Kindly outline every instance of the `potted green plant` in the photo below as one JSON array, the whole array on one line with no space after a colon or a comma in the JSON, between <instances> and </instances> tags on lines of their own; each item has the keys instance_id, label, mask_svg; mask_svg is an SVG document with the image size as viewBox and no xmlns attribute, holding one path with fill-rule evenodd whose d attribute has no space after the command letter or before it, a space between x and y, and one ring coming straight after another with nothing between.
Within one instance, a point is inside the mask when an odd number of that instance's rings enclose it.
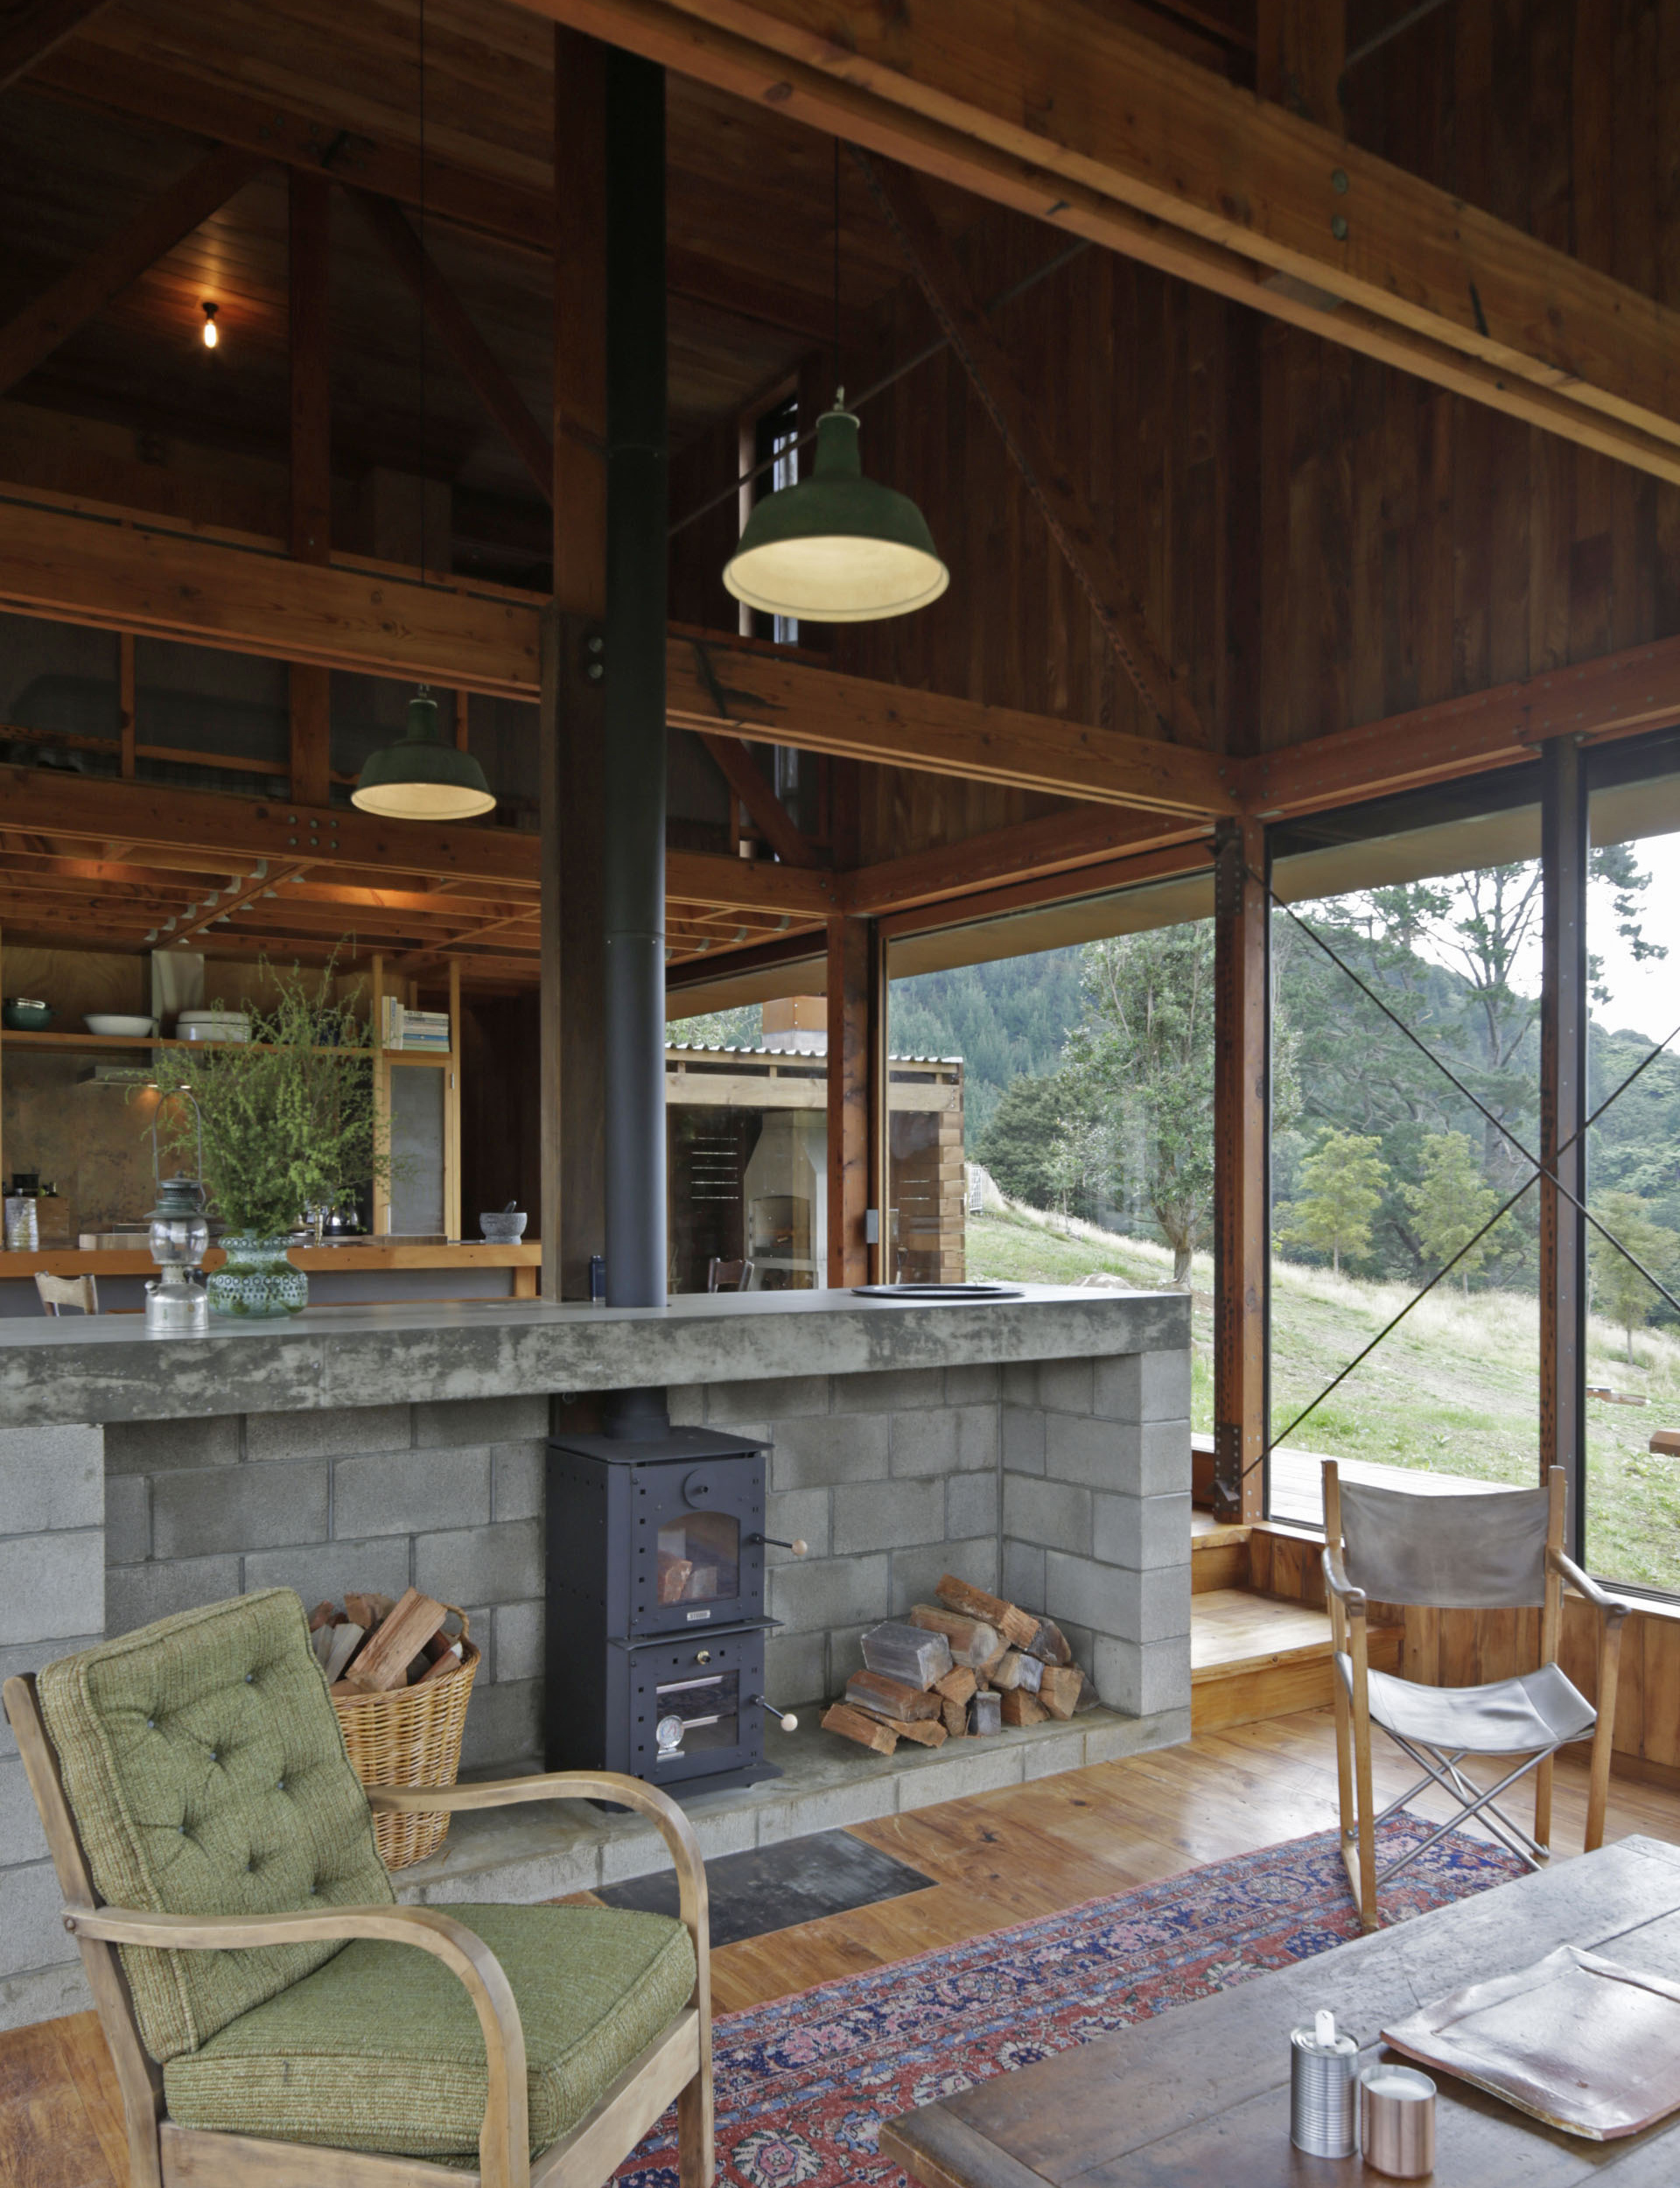
<instances>
[{"instance_id":1,"label":"potted green plant","mask_svg":"<svg viewBox=\"0 0 1680 2188\"><path fill-rule=\"evenodd\" d=\"M202 1175L211 1209L222 1221L225 1264L206 1279L211 1313L251 1316L297 1313L308 1304L308 1276L287 1258L293 1230L309 1210L333 1208L391 1175L388 1146L375 1108L369 1024L359 1013L360 986L338 994L334 959L315 978L264 968L275 999L268 1007L252 1011L249 1041L217 1046L186 1044L169 1051L169 1078L193 1101L164 1103L160 1127L184 1156L196 1151L193 1104L202 1122Z\"/></svg>"}]
</instances>

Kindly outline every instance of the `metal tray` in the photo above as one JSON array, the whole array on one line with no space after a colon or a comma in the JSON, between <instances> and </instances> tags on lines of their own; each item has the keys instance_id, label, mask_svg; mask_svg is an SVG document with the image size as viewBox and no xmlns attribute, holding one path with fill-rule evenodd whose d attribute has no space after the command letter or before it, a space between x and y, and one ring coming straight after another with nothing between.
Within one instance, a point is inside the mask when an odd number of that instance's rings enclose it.
<instances>
[{"instance_id":1,"label":"metal tray","mask_svg":"<svg viewBox=\"0 0 1680 2188\"><path fill-rule=\"evenodd\" d=\"M1520 1971L1460 1988L1382 2032L1385 2042L1410 2058L1468 2082L1555 2128L1597 2142L1634 2135L1680 2107L1680 1986L1567 1945Z\"/></svg>"}]
</instances>

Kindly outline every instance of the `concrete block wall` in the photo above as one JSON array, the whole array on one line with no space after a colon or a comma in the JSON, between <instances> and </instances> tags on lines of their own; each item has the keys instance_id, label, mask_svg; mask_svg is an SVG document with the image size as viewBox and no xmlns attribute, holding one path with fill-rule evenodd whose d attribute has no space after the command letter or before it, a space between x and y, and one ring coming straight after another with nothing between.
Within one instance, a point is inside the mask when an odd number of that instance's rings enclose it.
<instances>
[{"instance_id":1,"label":"concrete block wall","mask_svg":"<svg viewBox=\"0 0 1680 2188\"><path fill-rule=\"evenodd\" d=\"M805 1560L768 1551L767 1611L786 1623L766 1645L766 1692L794 1706L836 1693L858 1664L864 1628L928 1596L945 1569L1058 1617L1110 1708L1144 1717L1188 1708L1190 1461L1187 1360L1166 1352L1039 1364L931 1368L684 1386L668 1392L674 1420L760 1437L773 1443L766 1532L809 1543ZM24 1669L177 1610L268 1585L292 1586L309 1602L360 1586L398 1593L410 1582L467 1609L484 1659L468 1720L465 1764L516 1762L540 1753L543 1458L550 1400L523 1397L0 1431L0 1673ZM0 2028L77 2009L88 2002L79 1967L58 1922L59 1895L9 1729L0 1748Z\"/></svg>"},{"instance_id":2,"label":"concrete block wall","mask_svg":"<svg viewBox=\"0 0 1680 2188\"><path fill-rule=\"evenodd\" d=\"M545 1397L517 1397L109 1425L105 1430L106 1630L113 1637L185 1608L270 1586L293 1587L308 1604L362 1588L397 1595L410 1584L468 1610L472 1636L482 1652L463 1748L466 1764L529 1757L539 1753L542 1620L542 1482L551 1402Z\"/></svg>"},{"instance_id":3,"label":"concrete block wall","mask_svg":"<svg viewBox=\"0 0 1680 2188\"><path fill-rule=\"evenodd\" d=\"M1002 1455L1001 1592L1029 1608L1046 1610L1060 1623L1108 1707L1138 1715L1189 1707L1190 1564L1189 1360L1184 1352L1159 1351L1104 1358L1010 1365L1003 1371L1000 1439Z\"/></svg>"},{"instance_id":4,"label":"concrete block wall","mask_svg":"<svg viewBox=\"0 0 1680 2188\"><path fill-rule=\"evenodd\" d=\"M0 1679L35 1670L52 1657L73 1652L99 1638L105 1626L105 1509L102 1430L94 1426L0 1429ZM80 1967L60 1924L62 1901L10 1724L0 1723L0 2027L78 2009L88 2002Z\"/></svg>"}]
</instances>

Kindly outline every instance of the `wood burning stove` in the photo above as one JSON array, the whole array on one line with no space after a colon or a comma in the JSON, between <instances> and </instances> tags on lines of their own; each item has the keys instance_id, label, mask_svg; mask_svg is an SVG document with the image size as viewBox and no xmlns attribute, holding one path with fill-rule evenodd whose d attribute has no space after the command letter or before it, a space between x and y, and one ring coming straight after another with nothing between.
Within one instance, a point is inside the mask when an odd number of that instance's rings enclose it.
<instances>
[{"instance_id":1,"label":"wood burning stove","mask_svg":"<svg viewBox=\"0 0 1680 2188\"><path fill-rule=\"evenodd\" d=\"M763 1696L764 1635L778 1623L764 1616L765 1444L694 1428L632 1441L588 1434L556 1437L548 1445L546 1750L549 1768L620 1771L680 1792L745 1785L780 1774L764 1757L766 1718L781 1715Z\"/></svg>"}]
</instances>

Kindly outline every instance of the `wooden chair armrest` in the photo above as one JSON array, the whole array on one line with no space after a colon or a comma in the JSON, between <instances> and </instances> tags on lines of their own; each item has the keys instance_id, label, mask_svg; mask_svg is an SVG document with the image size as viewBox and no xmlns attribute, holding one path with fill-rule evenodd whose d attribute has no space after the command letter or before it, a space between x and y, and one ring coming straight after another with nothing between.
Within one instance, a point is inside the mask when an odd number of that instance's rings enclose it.
<instances>
[{"instance_id":1,"label":"wooden chair armrest","mask_svg":"<svg viewBox=\"0 0 1680 2188\"><path fill-rule=\"evenodd\" d=\"M1322 1565L1326 1585L1333 1595L1340 1600L1349 1616L1362 1619L1367 1614L1368 1598L1366 1591L1352 1584L1346 1574L1340 1557L1327 1546L1322 1553Z\"/></svg>"},{"instance_id":2,"label":"wooden chair armrest","mask_svg":"<svg viewBox=\"0 0 1680 2188\"><path fill-rule=\"evenodd\" d=\"M1548 1561L1567 1584L1595 1607L1605 1619L1619 1623L1631 1614L1633 1606L1626 1601L1611 1595L1561 1550L1548 1548Z\"/></svg>"},{"instance_id":3,"label":"wooden chair armrest","mask_svg":"<svg viewBox=\"0 0 1680 2188\"><path fill-rule=\"evenodd\" d=\"M265 1916L188 1916L110 1906L70 1906L64 1908L64 1926L74 1937L116 1945L167 1950L221 1950L360 1939L376 1939L418 1947L440 1959L462 1982L472 2001L485 2041L487 2071L487 2105L479 2142L482 2188L529 2188L529 2158L527 2063L522 2022L508 1980L490 1948L459 1919L437 1908L393 1905L285 1911Z\"/></svg>"},{"instance_id":4,"label":"wooden chair armrest","mask_svg":"<svg viewBox=\"0 0 1680 2188\"><path fill-rule=\"evenodd\" d=\"M651 1819L668 1847L679 1883L681 1918L696 1940L697 1952L708 1934L709 1906L704 1861L691 1824L682 1808L662 1790L626 1775L605 1771L560 1771L463 1784L444 1788L401 1788L374 1785L365 1788L371 1807L400 1812L470 1811L553 1799L588 1799L613 1802L634 1809Z\"/></svg>"}]
</instances>

